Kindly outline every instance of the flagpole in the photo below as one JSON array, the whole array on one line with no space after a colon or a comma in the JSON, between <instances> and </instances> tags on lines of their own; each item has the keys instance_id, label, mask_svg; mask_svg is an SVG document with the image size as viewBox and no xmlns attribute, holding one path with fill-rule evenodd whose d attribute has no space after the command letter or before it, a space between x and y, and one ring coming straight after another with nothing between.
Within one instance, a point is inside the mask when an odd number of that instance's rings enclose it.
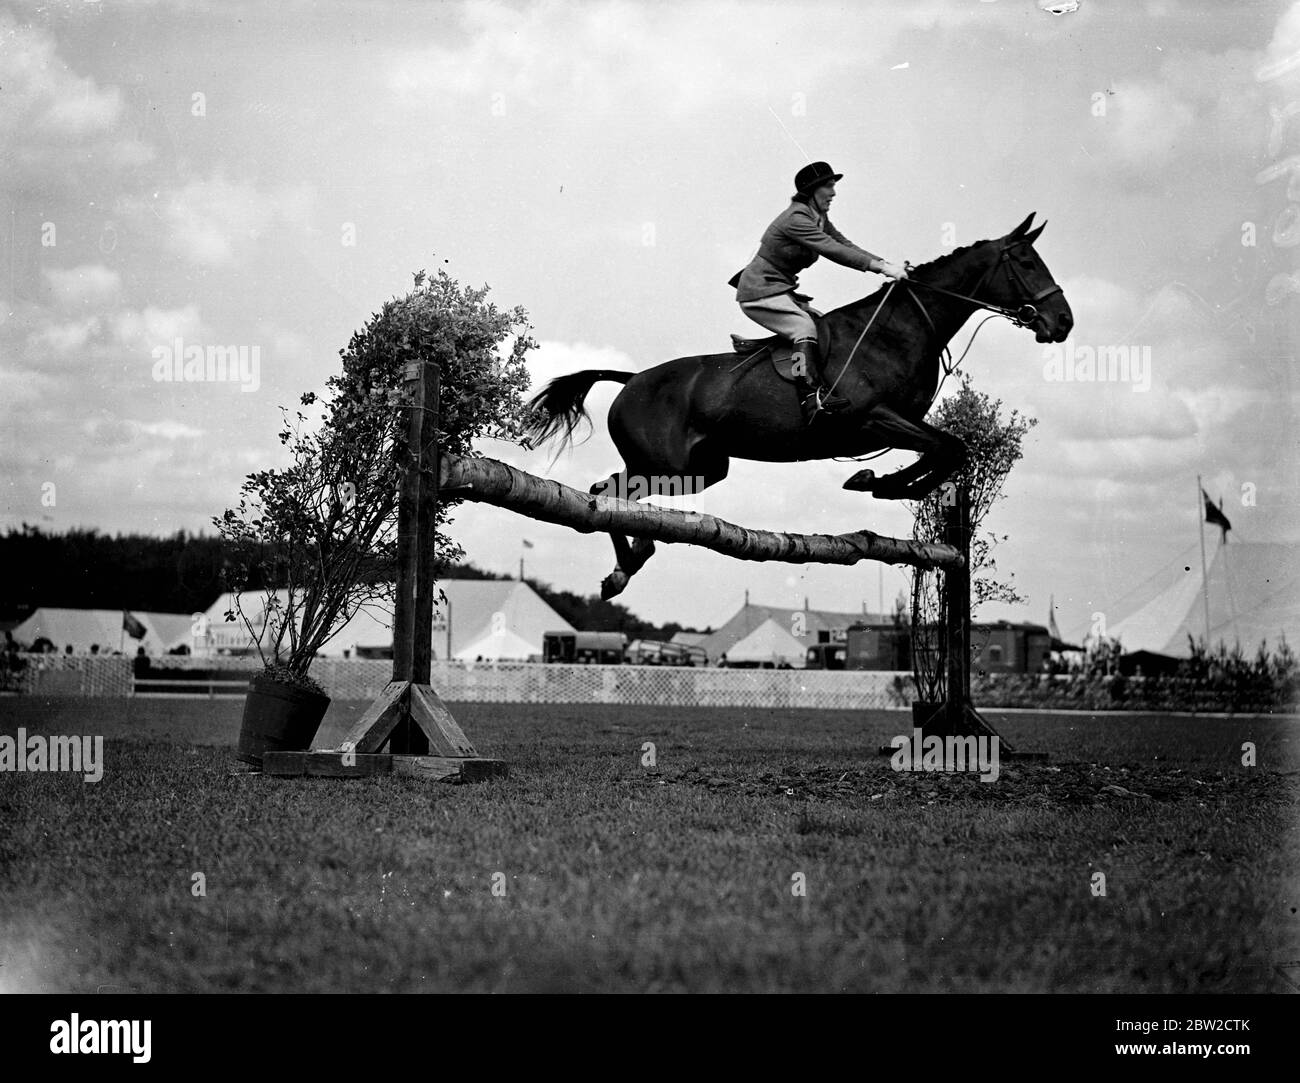
<instances>
[{"instance_id":1,"label":"flagpole","mask_svg":"<svg viewBox=\"0 0 1300 1083\"><path fill-rule=\"evenodd\" d=\"M1210 625L1208 595L1208 578L1204 540L1205 498L1201 476L1197 475L1198 493L1197 497L1198 519L1198 532L1200 543L1200 549L1202 573L1202 587L1205 628L1205 647L1207 654L1210 649Z\"/></svg>"}]
</instances>

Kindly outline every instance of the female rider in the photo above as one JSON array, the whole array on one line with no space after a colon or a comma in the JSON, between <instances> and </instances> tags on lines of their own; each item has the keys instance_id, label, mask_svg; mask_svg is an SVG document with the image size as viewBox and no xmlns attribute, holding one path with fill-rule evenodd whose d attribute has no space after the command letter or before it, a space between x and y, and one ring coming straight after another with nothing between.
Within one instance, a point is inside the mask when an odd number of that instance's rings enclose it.
<instances>
[{"instance_id":1,"label":"female rider","mask_svg":"<svg viewBox=\"0 0 1300 1083\"><path fill-rule=\"evenodd\" d=\"M826 162L815 162L798 171L795 178L796 192L789 207L766 228L754 259L728 283L737 288L736 300L747 316L765 328L789 339L794 347L792 371L798 381L801 410L809 424L820 410L835 411L850 405L847 400L825 389L818 353L817 329L813 317L821 315L809 306L810 298L796 292L798 273L812 265L822 255L835 262L867 272L875 272L897 279L907 278L906 270L854 245L833 226L827 215L837 182L843 175L834 172Z\"/></svg>"}]
</instances>

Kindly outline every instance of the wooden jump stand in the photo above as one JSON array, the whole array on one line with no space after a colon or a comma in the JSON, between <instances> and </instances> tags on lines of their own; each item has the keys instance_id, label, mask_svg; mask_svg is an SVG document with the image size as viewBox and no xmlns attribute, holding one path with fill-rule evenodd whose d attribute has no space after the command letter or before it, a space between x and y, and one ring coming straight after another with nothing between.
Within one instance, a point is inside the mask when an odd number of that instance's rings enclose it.
<instances>
[{"instance_id":1,"label":"wooden jump stand","mask_svg":"<svg viewBox=\"0 0 1300 1083\"><path fill-rule=\"evenodd\" d=\"M414 362L405 367L409 461L399 490L393 679L351 729L338 749L266 753L262 771L275 776L363 777L391 773L438 781L476 781L507 775L505 762L481 757L430 684L434 593L434 526L441 476L460 498L499 505L538 520L563 524L582 533L613 529L662 541L701 545L740 559L849 564L868 559L942 568L946 579L947 700L928 712L914 704L914 725L925 736L998 737L1000 759L1045 759L1045 754L1015 750L976 710L970 698L970 529L968 495L959 488L945 511L944 543L933 544L882 537L867 530L841 536L777 534L748 530L705 515L690 514L578 492L493 461L440 456L438 444L440 370L435 362ZM897 750L887 745L880 754L891 755Z\"/></svg>"},{"instance_id":2,"label":"wooden jump stand","mask_svg":"<svg viewBox=\"0 0 1300 1083\"><path fill-rule=\"evenodd\" d=\"M998 739L999 759L1046 760L1046 752L1016 750L975 708L971 696L970 546L972 538L968 494L964 488L954 486L952 501L945 505L943 542L962 554L960 562L943 566L947 602L944 617L947 699L928 712L920 702L913 705L913 725L922 731L922 739L932 736L988 737ZM881 755L893 755L898 749L887 744L879 749Z\"/></svg>"},{"instance_id":3,"label":"wooden jump stand","mask_svg":"<svg viewBox=\"0 0 1300 1083\"><path fill-rule=\"evenodd\" d=\"M430 684L432 649L432 615L435 592L434 522L438 499L439 368L435 362L417 362L406 365L407 444L410 458L401 480L399 495L392 680L352 727L338 749L266 753L263 763L264 774L280 776L364 777L390 773L434 781L470 782L508 775L505 762L481 757Z\"/></svg>"}]
</instances>

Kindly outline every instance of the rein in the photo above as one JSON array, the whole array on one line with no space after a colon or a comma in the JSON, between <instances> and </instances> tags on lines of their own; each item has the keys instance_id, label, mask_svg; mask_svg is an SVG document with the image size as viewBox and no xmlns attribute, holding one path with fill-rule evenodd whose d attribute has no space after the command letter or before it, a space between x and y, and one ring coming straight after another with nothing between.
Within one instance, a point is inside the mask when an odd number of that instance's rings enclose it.
<instances>
[{"instance_id":1,"label":"rein","mask_svg":"<svg viewBox=\"0 0 1300 1083\"><path fill-rule=\"evenodd\" d=\"M973 345L976 336L989 319L1002 316L1018 327L1029 327L1039 314L1037 304L1048 297L1063 291L1061 286L1054 283L1031 294L1030 287L1009 257L1009 252L1028 242L1023 238L1001 247L997 260L986 270L971 294L978 293L1005 263L1009 277L1029 299L1014 309L912 278L892 280L885 294L858 337L843 366L828 390L831 394L849 368L864 338L900 280L909 286L918 285L941 294L970 303L991 313L975 330L958 360L950 364L951 354L946 344L941 347L939 360L944 374L931 399L931 406L937 398L947 378L958 368ZM918 294L909 290L908 295L916 304L933 332L938 333L933 320ZM885 453L885 449L868 458L874 458Z\"/></svg>"},{"instance_id":2,"label":"rein","mask_svg":"<svg viewBox=\"0 0 1300 1083\"><path fill-rule=\"evenodd\" d=\"M968 302L990 312L991 316L1002 316L1017 326L1028 327L1039 314L1037 304L1046 298L1062 291L1062 287L1054 283L1030 295L1030 287L1008 257L1011 251L1027 242L1023 238L1000 248L998 259L988 268L971 293L978 293L1001 266L1006 265L1009 277L1029 296L1028 300L1014 309L950 290L924 281L910 278L892 280L884 296L858 337L844 365L829 389L832 393L851 365L861 343L898 283L902 281L909 286L918 285L935 292ZM949 366L943 355L951 356L946 346L942 348L940 357L946 378L960 365L983 324L981 323L957 362ZM908 293L918 306L933 331L936 325L916 293ZM942 381L934 394L936 398L942 386Z\"/></svg>"}]
</instances>

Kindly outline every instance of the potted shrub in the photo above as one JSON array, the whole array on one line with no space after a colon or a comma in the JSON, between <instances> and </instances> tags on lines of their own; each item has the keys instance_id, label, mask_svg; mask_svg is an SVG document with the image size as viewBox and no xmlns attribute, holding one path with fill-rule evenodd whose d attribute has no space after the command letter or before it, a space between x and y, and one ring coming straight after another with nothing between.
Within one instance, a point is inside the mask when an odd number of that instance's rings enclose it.
<instances>
[{"instance_id":1,"label":"potted shrub","mask_svg":"<svg viewBox=\"0 0 1300 1083\"><path fill-rule=\"evenodd\" d=\"M289 465L247 475L238 506L213 520L227 550L223 579L233 599L226 621L242 621L265 667L249 686L238 758L259 765L264 751L307 749L328 708L329 698L308 672L317 653L364 605L392 602L395 573L397 493L406 453L402 404L407 363L435 359L441 368L440 448L461 455L471 454L471 440L482 436L519 441L526 407L521 396L530 383L524 357L536 344L527 334L527 314L520 307L504 313L486 301L487 289L462 288L443 272L431 279L419 272L412 293L387 303L341 352L342 371L330 379L319 417L287 413L279 438L290 454ZM451 502L439 500L434 535L440 567L460 559L464 552L442 533ZM300 399L303 409L318 406L317 396L308 392Z\"/></svg>"}]
</instances>

